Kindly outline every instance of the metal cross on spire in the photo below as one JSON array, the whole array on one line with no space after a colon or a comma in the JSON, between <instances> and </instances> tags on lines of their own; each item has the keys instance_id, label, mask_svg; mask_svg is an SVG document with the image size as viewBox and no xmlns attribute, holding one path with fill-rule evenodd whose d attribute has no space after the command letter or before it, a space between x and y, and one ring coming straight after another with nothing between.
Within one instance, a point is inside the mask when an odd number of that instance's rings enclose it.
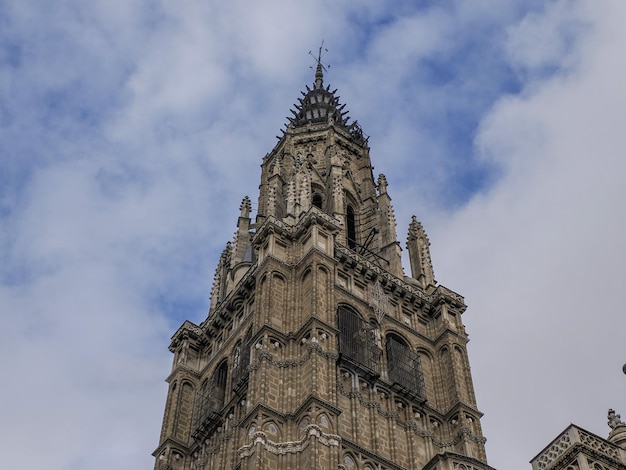
<instances>
[{"instance_id":1,"label":"metal cross on spire","mask_svg":"<svg viewBox=\"0 0 626 470\"><path fill-rule=\"evenodd\" d=\"M309 54L315 59L317 63L316 67L315 80L315 88L318 89L322 88L323 84L323 71L327 71L328 68L330 68L330 65L323 65L321 59L324 52L328 52L328 49L324 48L324 39L319 47L317 56L316 58L310 49Z\"/></svg>"},{"instance_id":2,"label":"metal cross on spire","mask_svg":"<svg viewBox=\"0 0 626 470\"><path fill-rule=\"evenodd\" d=\"M324 40L322 40L322 42L318 50L317 58L310 49L309 54L310 55L316 60L317 66L322 67L324 71L327 71L327 68L330 68L330 65L325 66L324 64L323 66L321 59L324 52L328 52L328 49L324 48Z\"/></svg>"}]
</instances>

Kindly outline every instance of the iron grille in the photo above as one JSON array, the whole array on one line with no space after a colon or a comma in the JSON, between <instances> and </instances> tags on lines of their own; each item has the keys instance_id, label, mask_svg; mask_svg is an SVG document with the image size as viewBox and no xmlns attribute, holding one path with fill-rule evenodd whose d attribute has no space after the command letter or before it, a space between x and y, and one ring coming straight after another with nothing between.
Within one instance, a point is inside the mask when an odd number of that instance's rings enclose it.
<instances>
[{"instance_id":1,"label":"iron grille","mask_svg":"<svg viewBox=\"0 0 626 470\"><path fill-rule=\"evenodd\" d=\"M205 382L197 394L195 402L193 420L193 438L198 439L205 438L214 432L221 422L221 416L220 412L224 402L226 380L228 369L224 363L215 372L210 380Z\"/></svg>"},{"instance_id":2,"label":"iron grille","mask_svg":"<svg viewBox=\"0 0 626 470\"><path fill-rule=\"evenodd\" d=\"M239 351L235 350L233 360L232 385L233 390L237 391L245 385L248 379L249 373L248 368L250 361L251 342L249 340L241 345Z\"/></svg>"},{"instance_id":3,"label":"iron grille","mask_svg":"<svg viewBox=\"0 0 626 470\"><path fill-rule=\"evenodd\" d=\"M424 383L423 375L421 371L421 363L419 355L407 346L394 339L393 337L389 337L386 346L388 369L388 376L391 383L399 390L411 395L425 400Z\"/></svg>"},{"instance_id":4,"label":"iron grille","mask_svg":"<svg viewBox=\"0 0 626 470\"><path fill-rule=\"evenodd\" d=\"M339 307L338 312L338 324L340 332L339 339L339 351L343 360L351 362L359 366L370 375L380 376L380 363L382 354L382 350L377 346L373 328L360 318L358 314L344 307Z\"/></svg>"}]
</instances>

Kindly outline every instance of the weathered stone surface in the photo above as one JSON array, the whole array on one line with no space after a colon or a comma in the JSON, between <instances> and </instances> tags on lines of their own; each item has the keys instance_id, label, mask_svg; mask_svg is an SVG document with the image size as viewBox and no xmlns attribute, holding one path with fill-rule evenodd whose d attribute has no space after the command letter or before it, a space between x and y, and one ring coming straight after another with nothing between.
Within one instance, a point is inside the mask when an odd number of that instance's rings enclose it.
<instances>
[{"instance_id":1,"label":"weathered stone surface","mask_svg":"<svg viewBox=\"0 0 626 470\"><path fill-rule=\"evenodd\" d=\"M435 283L426 234L416 219L411 224L409 240L413 278L403 276L395 217L384 175L375 183L367 140L360 127L345 120L333 91L324 87L320 68L313 87L309 89L277 146L263 159L258 209L254 222L250 217L251 204L247 197L242 201L234 242L227 245L216 269L209 316L200 326L186 321L173 337L170 347L174 357L160 443L155 451L156 469L358 469L488 468L466 349L467 337L460 318L465 308L463 297Z\"/></svg>"}]
</instances>

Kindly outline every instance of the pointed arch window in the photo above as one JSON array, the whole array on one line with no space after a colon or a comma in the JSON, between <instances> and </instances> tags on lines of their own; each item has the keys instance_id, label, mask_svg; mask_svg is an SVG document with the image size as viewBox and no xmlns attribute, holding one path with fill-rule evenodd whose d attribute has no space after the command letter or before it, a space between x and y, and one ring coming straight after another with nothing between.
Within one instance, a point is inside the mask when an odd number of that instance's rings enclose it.
<instances>
[{"instance_id":1,"label":"pointed arch window","mask_svg":"<svg viewBox=\"0 0 626 470\"><path fill-rule=\"evenodd\" d=\"M355 213L354 209L351 204L347 206L346 215L347 241L349 249L354 249L356 246L356 224Z\"/></svg>"},{"instance_id":2,"label":"pointed arch window","mask_svg":"<svg viewBox=\"0 0 626 470\"><path fill-rule=\"evenodd\" d=\"M395 334L389 334L386 339L386 343L385 347L387 359L387 368L389 381L393 384L393 388L410 396L424 400L426 399L424 388L424 382L419 355L411 349L404 339Z\"/></svg>"},{"instance_id":3,"label":"pointed arch window","mask_svg":"<svg viewBox=\"0 0 626 470\"><path fill-rule=\"evenodd\" d=\"M224 404L228 374L228 363L224 360L216 369L210 379L205 380L200 389L196 397L194 412L193 426L195 430L193 435L195 439L202 439L207 437L213 433L221 421L220 411Z\"/></svg>"},{"instance_id":4,"label":"pointed arch window","mask_svg":"<svg viewBox=\"0 0 626 470\"><path fill-rule=\"evenodd\" d=\"M321 211L323 208L323 199L320 193L314 193L312 196L312 205L320 209Z\"/></svg>"},{"instance_id":5,"label":"pointed arch window","mask_svg":"<svg viewBox=\"0 0 626 470\"><path fill-rule=\"evenodd\" d=\"M380 376L380 363L382 352L376 343L376 338L372 327L367 323L353 310L345 306L339 306L337 314L338 326L340 331L339 338L339 350L342 362L354 366L369 376L376 377Z\"/></svg>"},{"instance_id":6,"label":"pointed arch window","mask_svg":"<svg viewBox=\"0 0 626 470\"><path fill-rule=\"evenodd\" d=\"M237 345L234 350L233 355L232 387L234 391L241 389L247 382L249 373L248 372L248 367L250 363L250 358L252 330L250 328L246 334L244 340Z\"/></svg>"}]
</instances>

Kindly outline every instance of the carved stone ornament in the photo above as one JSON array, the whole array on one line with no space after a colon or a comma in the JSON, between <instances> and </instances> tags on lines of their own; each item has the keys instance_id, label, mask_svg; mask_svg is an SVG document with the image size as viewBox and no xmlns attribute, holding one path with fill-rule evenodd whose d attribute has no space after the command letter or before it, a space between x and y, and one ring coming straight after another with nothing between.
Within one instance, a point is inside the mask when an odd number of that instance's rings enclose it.
<instances>
[{"instance_id":1,"label":"carved stone ornament","mask_svg":"<svg viewBox=\"0 0 626 470\"><path fill-rule=\"evenodd\" d=\"M251 210L251 203L250 198L246 195L242 201L240 205L240 217L247 218L249 217Z\"/></svg>"},{"instance_id":2,"label":"carved stone ornament","mask_svg":"<svg viewBox=\"0 0 626 470\"><path fill-rule=\"evenodd\" d=\"M614 410L613 409L609 409L608 414L608 424L611 429L614 429L621 426L625 426L625 423L619 418L621 418L620 414L616 414Z\"/></svg>"},{"instance_id":3,"label":"carved stone ornament","mask_svg":"<svg viewBox=\"0 0 626 470\"><path fill-rule=\"evenodd\" d=\"M375 282L372 284L367 286L367 291L368 303L373 309L375 313L377 319L380 324L385 315L389 312L390 308L390 303L388 298L379 282Z\"/></svg>"},{"instance_id":4,"label":"carved stone ornament","mask_svg":"<svg viewBox=\"0 0 626 470\"><path fill-rule=\"evenodd\" d=\"M381 173L378 178L378 184L379 194L386 194L387 192L387 182L386 177L385 175Z\"/></svg>"},{"instance_id":5,"label":"carved stone ornament","mask_svg":"<svg viewBox=\"0 0 626 470\"><path fill-rule=\"evenodd\" d=\"M261 444L267 451L277 455L282 455L292 453L298 453L307 448L311 441L311 438L315 438L321 444L328 447L339 447L341 442L341 437L337 435L329 434L324 433L319 426L312 424L305 428L305 437L299 441L281 442L275 442L267 438L267 434L261 431L255 432L252 436L252 442L248 445L241 447L237 452L241 458L249 457L254 454L256 448L256 444Z\"/></svg>"}]
</instances>

